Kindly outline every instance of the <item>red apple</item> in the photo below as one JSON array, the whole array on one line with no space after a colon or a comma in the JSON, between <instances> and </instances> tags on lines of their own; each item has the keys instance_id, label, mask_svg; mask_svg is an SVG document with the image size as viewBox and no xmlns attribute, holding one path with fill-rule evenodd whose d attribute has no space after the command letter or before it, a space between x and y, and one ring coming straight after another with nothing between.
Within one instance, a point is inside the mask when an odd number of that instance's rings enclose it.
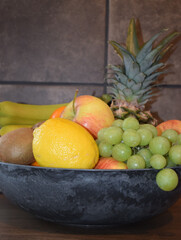
<instances>
[{"instance_id":1,"label":"red apple","mask_svg":"<svg viewBox=\"0 0 181 240\"><path fill-rule=\"evenodd\" d=\"M98 98L90 95L81 95L74 100L69 103L66 107L62 113L60 117L63 118L71 120L81 125L87 129L93 136L95 138L97 138L97 135L100 129L103 128L111 126L114 120L114 116L110 108L105 102Z\"/></svg>"},{"instance_id":2,"label":"red apple","mask_svg":"<svg viewBox=\"0 0 181 240\"><path fill-rule=\"evenodd\" d=\"M95 169L128 169L127 165L126 164L126 163L119 161L118 161L111 157L106 157L108 158L101 157L98 162L96 166L95 165Z\"/></svg>"}]
</instances>

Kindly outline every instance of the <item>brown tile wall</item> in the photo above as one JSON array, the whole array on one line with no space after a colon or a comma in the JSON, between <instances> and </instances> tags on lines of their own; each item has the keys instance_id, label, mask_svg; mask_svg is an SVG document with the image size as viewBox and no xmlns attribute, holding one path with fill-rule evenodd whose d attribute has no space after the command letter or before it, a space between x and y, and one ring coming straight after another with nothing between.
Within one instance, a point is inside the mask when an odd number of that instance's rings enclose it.
<instances>
[{"instance_id":1,"label":"brown tile wall","mask_svg":"<svg viewBox=\"0 0 181 240\"><path fill-rule=\"evenodd\" d=\"M177 30L181 31L181 0L84 0L0 0L0 101L7 100L37 104L49 104L53 103L66 102L71 100L76 89L79 88L79 94L94 94L99 96L106 90L104 81L105 73L105 67L107 63L119 63L119 60L110 47L106 48L108 40L115 40L119 42L125 42L127 30L130 18L134 17L139 19L144 37L145 41L163 28L169 28L169 31ZM168 62L170 74L165 75L160 83L163 86L159 88L161 95L152 104L152 111L157 113L161 119L165 120L174 118L181 119L181 75L180 71L181 55L181 41L178 40L175 51L170 54Z\"/></svg>"},{"instance_id":2,"label":"brown tile wall","mask_svg":"<svg viewBox=\"0 0 181 240\"><path fill-rule=\"evenodd\" d=\"M0 97L0 101L7 100L41 104L69 101L73 98L76 87L80 89L80 94L92 94L95 90L97 95L102 95L104 88L105 56L105 22L106 0L93 0L89 1L85 0L4 0L0 2Z\"/></svg>"}]
</instances>

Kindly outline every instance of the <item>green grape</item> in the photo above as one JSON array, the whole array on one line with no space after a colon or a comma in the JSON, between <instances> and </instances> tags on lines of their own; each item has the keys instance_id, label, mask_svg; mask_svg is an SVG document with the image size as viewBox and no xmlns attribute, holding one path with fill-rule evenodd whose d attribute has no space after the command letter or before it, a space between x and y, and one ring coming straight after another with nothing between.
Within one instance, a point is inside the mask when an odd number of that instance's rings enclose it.
<instances>
[{"instance_id":1,"label":"green grape","mask_svg":"<svg viewBox=\"0 0 181 240\"><path fill-rule=\"evenodd\" d=\"M112 124L112 126L116 126L122 128L123 120L119 119L115 120Z\"/></svg>"},{"instance_id":2,"label":"green grape","mask_svg":"<svg viewBox=\"0 0 181 240\"><path fill-rule=\"evenodd\" d=\"M175 167L176 165L169 157L169 156L166 157L167 163L166 167Z\"/></svg>"},{"instance_id":3,"label":"green grape","mask_svg":"<svg viewBox=\"0 0 181 240\"><path fill-rule=\"evenodd\" d=\"M113 126L106 128L104 132L104 141L105 141L113 145L121 142L122 138L123 130L121 128Z\"/></svg>"},{"instance_id":4,"label":"green grape","mask_svg":"<svg viewBox=\"0 0 181 240\"><path fill-rule=\"evenodd\" d=\"M124 120L122 124L122 126L123 130L132 129L136 130L139 129L139 121L135 118L133 117L129 117L125 119Z\"/></svg>"},{"instance_id":5,"label":"green grape","mask_svg":"<svg viewBox=\"0 0 181 240\"><path fill-rule=\"evenodd\" d=\"M170 149L170 143L168 139L162 136L159 136L152 138L149 144L149 148L153 155L154 154L158 154L165 155Z\"/></svg>"},{"instance_id":6,"label":"green grape","mask_svg":"<svg viewBox=\"0 0 181 240\"><path fill-rule=\"evenodd\" d=\"M98 135L98 139L99 141L103 141L104 139L104 132L106 129L107 128L103 128L99 130Z\"/></svg>"},{"instance_id":7,"label":"green grape","mask_svg":"<svg viewBox=\"0 0 181 240\"><path fill-rule=\"evenodd\" d=\"M148 129L140 128L142 129L138 129L137 132L137 134L138 132L141 138L140 146L144 146L148 145L151 140L153 136L152 132Z\"/></svg>"},{"instance_id":8,"label":"green grape","mask_svg":"<svg viewBox=\"0 0 181 240\"><path fill-rule=\"evenodd\" d=\"M99 145L100 141L101 140L97 139L95 140L97 145Z\"/></svg>"},{"instance_id":9,"label":"green grape","mask_svg":"<svg viewBox=\"0 0 181 240\"><path fill-rule=\"evenodd\" d=\"M166 168L161 170L157 173L156 178L156 182L159 187L164 191L171 191L175 189L177 187L178 183L179 179L178 181L178 176L176 172L172 169Z\"/></svg>"},{"instance_id":10,"label":"green grape","mask_svg":"<svg viewBox=\"0 0 181 240\"><path fill-rule=\"evenodd\" d=\"M181 145L181 134L178 134L176 143Z\"/></svg>"},{"instance_id":11,"label":"green grape","mask_svg":"<svg viewBox=\"0 0 181 240\"><path fill-rule=\"evenodd\" d=\"M181 145L175 145L171 147L169 151L169 156L170 160L174 162L176 164L181 164Z\"/></svg>"},{"instance_id":12,"label":"green grape","mask_svg":"<svg viewBox=\"0 0 181 240\"><path fill-rule=\"evenodd\" d=\"M145 161L146 167L146 168L150 168L151 167L150 163L150 159L152 155L151 151L148 149L144 148L140 150L136 153L139 155L143 157Z\"/></svg>"},{"instance_id":13,"label":"green grape","mask_svg":"<svg viewBox=\"0 0 181 240\"><path fill-rule=\"evenodd\" d=\"M130 147L135 147L139 145L141 141L141 137L140 136L138 132L137 134L137 131L132 129L128 129L124 131L122 138L124 143Z\"/></svg>"},{"instance_id":14,"label":"green grape","mask_svg":"<svg viewBox=\"0 0 181 240\"><path fill-rule=\"evenodd\" d=\"M145 161L143 157L137 154L135 155L133 155L129 157L127 161L127 165L128 169L144 169L146 165L145 166Z\"/></svg>"},{"instance_id":15,"label":"green grape","mask_svg":"<svg viewBox=\"0 0 181 240\"><path fill-rule=\"evenodd\" d=\"M100 156L105 157L110 157L112 154L112 150L113 146L110 144L106 142L100 142L98 148L99 148L99 152Z\"/></svg>"},{"instance_id":16,"label":"green grape","mask_svg":"<svg viewBox=\"0 0 181 240\"><path fill-rule=\"evenodd\" d=\"M165 167L167 163L166 158L163 156L159 154L157 154L153 155L150 159L150 164L153 168L157 169L161 169Z\"/></svg>"},{"instance_id":17,"label":"green grape","mask_svg":"<svg viewBox=\"0 0 181 240\"><path fill-rule=\"evenodd\" d=\"M140 128L145 128L149 129L152 133L155 138L158 134L156 127L152 126L154 125L148 124L142 124L141 123Z\"/></svg>"},{"instance_id":18,"label":"green grape","mask_svg":"<svg viewBox=\"0 0 181 240\"><path fill-rule=\"evenodd\" d=\"M108 104L112 99L112 97L108 94L103 94L101 97L101 98L104 102Z\"/></svg>"},{"instance_id":19,"label":"green grape","mask_svg":"<svg viewBox=\"0 0 181 240\"><path fill-rule=\"evenodd\" d=\"M177 140L178 133L174 130L172 129L169 129L165 130L162 134L162 136L166 137L171 143L175 143Z\"/></svg>"},{"instance_id":20,"label":"green grape","mask_svg":"<svg viewBox=\"0 0 181 240\"><path fill-rule=\"evenodd\" d=\"M119 143L119 144L114 145L112 151L112 157L117 160L120 161L125 161L131 156L132 152L131 148L123 143Z\"/></svg>"}]
</instances>

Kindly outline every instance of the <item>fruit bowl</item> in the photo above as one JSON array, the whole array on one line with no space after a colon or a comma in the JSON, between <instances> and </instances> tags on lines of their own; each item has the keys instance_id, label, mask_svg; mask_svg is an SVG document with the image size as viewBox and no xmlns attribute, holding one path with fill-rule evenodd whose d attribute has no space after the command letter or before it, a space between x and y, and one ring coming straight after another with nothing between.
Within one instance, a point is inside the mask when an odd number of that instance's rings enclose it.
<instances>
[{"instance_id":1,"label":"fruit bowl","mask_svg":"<svg viewBox=\"0 0 181 240\"><path fill-rule=\"evenodd\" d=\"M60 223L66 225L93 225L98 226L119 225L133 223L150 218L163 212L175 203L179 199L181 191L181 167L172 168L177 172L179 179L179 184L175 190L168 192L161 190L157 185L155 180L158 170L151 169L133 170L103 170L93 169L89 170L71 169L47 168L24 165L19 165L0 162L0 187L4 195L13 203L37 217L48 221Z\"/></svg>"}]
</instances>

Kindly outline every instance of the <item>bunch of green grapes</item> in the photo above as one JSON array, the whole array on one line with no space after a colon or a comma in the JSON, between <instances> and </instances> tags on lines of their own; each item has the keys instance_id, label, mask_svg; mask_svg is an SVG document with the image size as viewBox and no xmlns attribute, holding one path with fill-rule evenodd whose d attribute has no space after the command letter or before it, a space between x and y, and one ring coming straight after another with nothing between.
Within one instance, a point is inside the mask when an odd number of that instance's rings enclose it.
<instances>
[{"instance_id":1,"label":"bunch of green grapes","mask_svg":"<svg viewBox=\"0 0 181 240\"><path fill-rule=\"evenodd\" d=\"M128 169L137 169L152 168L160 170L157 176L156 181L159 187L164 190L167 191L173 190L178 184L178 177L175 171L169 168L177 165L181 165L181 134L179 134L174 130L170 129L163 132L161 136L157 136L157 128L150 124L140 124L136 118L132 117L129 117L124 120L116 119L110 127L101 129L98 133L98 137L97 142L99 149L99 153L101 157L112 157L118 161L126 162Z\"/></svg>"}]
</instances>

